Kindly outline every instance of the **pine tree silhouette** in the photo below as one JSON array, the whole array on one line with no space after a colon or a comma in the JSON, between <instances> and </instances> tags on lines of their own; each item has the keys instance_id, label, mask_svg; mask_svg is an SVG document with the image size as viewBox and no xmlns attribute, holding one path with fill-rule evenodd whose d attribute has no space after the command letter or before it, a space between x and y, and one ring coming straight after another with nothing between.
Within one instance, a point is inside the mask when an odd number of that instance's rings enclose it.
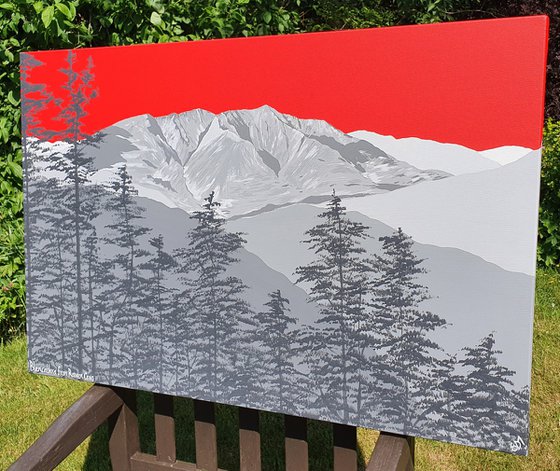
<instances>
[{"instance_id":1,"label":"pine tree silhouette","mask_svg":"<svg viewBox=\"0 0 560 471\"><path fill-rule=\"evenodd\" d=\"M95 377L97 370L97 363L98 337L100 325L100 317L104 306L99 302L100 300L98 293L99 287L103 282L103 268L99 256L99 241L94 227L90 234L86 237L84 252L85 281L87 296L86 310L89 323L89 343L90 367L91 374Z\"/></svg>"},{"instance_id":2,"label":"pine tree silhouette","mask_svg":"<svg viewBox=\"0 0 560 471\"><path fill-rule=\"evenodd\" d=\"M56 119L62 122L64 128L60 132L60 138L70 146L69 152L64 154L53 154L49 168L64 175L64 195L58 204L63 205L67 211L66 219L72 223L74 244L73 250L74 262L75 291L76 297L75 303L77 324L77 370L82 371L84 366L83 355L85 347L84 334L84 309L83 250L83 239L92 228L91 221L98 215L98 203L95 198L84 198L84 188L94 171L92 157L84 150L87 145L95 145L104 137L100 134L93 136L84 131L84 119L87 115L86 106L95 98L97 93L93 88L94 77L92 71L94 65L90 56L85 67L77 69L76 52L69 51L66 60L66 67L59 70L67 79L61 87L67 94L59 103L62 109Z\"/></svg>"},{"instance_id":3,"label":"pine tree silhouette","mask_svg":"<svg viewBox=\"0 0 560 471\"><path fill-rule=\"evenodd\" d=\"M421 303L430 297L427 288L418 282L418 277L426 271L421 265L423 261L414 254L412 239L399 229L389 236L381 237L382 247L382 254L375 256L377 275L374 298L379 322L384 325L383 331L387 333L386 342L387 353L390 366L400 384L393 390L393 394L384 400L383 412L392 423L401 423L404 435L409 433L413 414L417 414L421 402L425 401L426 392L422 385L433 362L433 352L440 348L427 334L445 325L445 321L435 314L422 310Z\"/></svg>"},{"instance_id":4,"label":"pine tree silhouette","mask_svg":"<svg viewBox=\"0 0 560 471\"><path fill-rule=\"evenodd\" d=\"M117 176L108 186L114 195L106 201L106 210L113 215L113 223L107 225L111 235L105 239L105 244L114 246L117 252L114 258L115 282L106 295L106 299L112 299L111 314L109 329L109 363L108 372L110 381L115 377L115 364L119 364L119 374L136 387L140 375L138 335L143 323L150 314L147 309L146 292L147 281L140 268L148 252L142 248L141 238L150 231L139 223L143 218L143 210L134 199L137 194L125 164L118 167Z\"/></svg>"},{"instance_id":5,"label":"pine tree silhouette","mask_svg":"<svg viewBox=\"0 0 560 471\"><path fill-rule=\"evenodd\" d=\"M73 282L72 271L72 260L67 255L72 247L69 235L64 233L64 228L56 225L56 217L46 211L42 215L43 220L37 223L41 230L34 231L36 235L41 237L41 242L35 245L36 255L34 265L34 270L41 275L34 280L35 290L42 294L34 299L33 304L35 317L33 330L29 334L29 342L33 343L36 355L42 362L53 365L58 365L63 372L68 368L76 368L75 355L73 355L76 339L74 338L76 323L71 310ZM53 201L48 198L45 206ZM48 195L54 196L52 192Z\"/></svg>"},{"instance_id":6,"label":"pine tree silhouette","mask_svg":"<svg viewBox=\"0 0 560 471\"><path fill-rule=\"evenodd\" d=\"M194 281L198 275L192 259L189 244L189 235L188 232L185 236L185 245L173 251L175 265L174 269L179 282L178 288L173 294L173 301L174 309L172 315L175 319L174 328L170 338L173 346L173 379L175 393L179 394L196 388L200 378L194 376L194 371L201 372L196 366L201 356L200 348L204 348L202 344L205 340L199 337L200 329L193 297L193 293L196 288Z\"/></svg>"},{"instance_id":7,"label":"pine tree silhouette","mask_svg":"<svg viewBox=\"0 0 560 471\"><path fill-rule=\"evenodd\" d=\"M23 52L20 57L20 69L21 87L20 91L22 114L22 136L24 152L29 155L28 145L34 145L34 142L52 137L50 133L43 126L39 115L49 104L53 99L52 95L48 91L46 85L32 82L31 79L34 69L45 64L29 54Z\"/></svg>"},{"instance_id":8,"label":"pine tree silhouette","mask_svg":"<svg viewBox=\"0 0 560 471\"><path fill-rule=\"evenodd\" d=\"M171 351L174 347L169 339L169 335L176 326L172 325L174 310L172 295L175 291L167 286L168 273L174 268L176 264L172 256L165 251L163 235L156 236L148 242L155 251L149 259L139 267L152 273L148 280L146 292L151 315L144 324L140 339L144 343L150 342L155 344L155 356L153 350L149 348L141 349L144 379L150 383L157 385L159 391L164 391L164 379L165 373L171 371L172 360Z\"/></svg>"},{"instance_id":9,"label":"pine tree silhouette","mask_svg":"<svg viewBox=\"0 0 560 471\"><path fill-rule=\"evenodd\" d=\"M236 374L232 364L232 354L239 356L240 345L246 344L246 332L242 324L250 324L251 309L242 297L246 287L241 279L227 274L228 267L238 262L236 254L245 242L240 233L228 232L225 228L225 220L216 212L220 205L214 198L214 191L205 200L202 210L194 212L189 218L197 223L189 234L188 248L176 252L179 267L185 267L191 274L190 288L184 293L188 297L187 302L195 314L190 331L197 343L196 350L200 353L197 362L192 364L191 374L196 379L194 387L206 393L210 392L212 400L218 399L216 395L219 391L227 396L236 394L236 389L245 386Z\"/></svg>"},{"instance_id":10,"label":"pine tree silhouette","mask_svg":"<svg viewBox=\"0 0 560 471\"><path fill-rule=\"evenodd\" d=\"M256 324L252 338L260 357L259 361L262 372L260 376L261 385L269 399L268 403L273 402L279 410L290 410L293 406L294 401L298 399L295 393L301 376L295 367L294 354L297 350L297 332L293 327L297 324L296 319L290 312L289 301L278 289L268 294L270 299L265 305L267 309L256 314L255 318Z\"/></svg>"},{"instance_id":11,"label":"pine tree silhouette","mask_svg":"<svg viewBox=\"0 0 560 471\"><path fill-rule=\"evenodd\" d=\"M42 186L34 166L33 155L40 143L47 139L50 135L42 125L39 115L49 104L53 97L49 94L45 84L32 83L31 78L34 69L44 64L28 53L21 53L20 58L21 84L20 94L21 98L21 109L23 168L24 204L24 215L26 258L26 303L29 310L33 310L36 302L41 303L40 299L35 299L36 286L39 281L35 276L37 272L33 266L34 252L40 243L42 230L36 227L37 207L41 204L42 194L41 196ZM27 324L29 357L33 359L33 354L36 338L34 324L34 319L40 317L38 312L34 312L27 316Z\"/></svg>"},{"instance_id":12,"label":"pine tree silhouette","mask_svg":"<svg viewBox=\"0 0 560 471\"><path fill-rule=\"evenodd\" d=\"M505 449L510 445L504 441L504 431L508 426L508 421L510 389L513 383L510 379L515 372L499 364L497 356L503 352L496 349L494 334L490 334L483 338L479 344L473 347L464 347L465 358L459 362L468 372L465 379L466 385L464 393L464 403L461 413L475 426L471 428L473 441L486 444L486 446Z\"/></svg>"},{"instance_id":13,"label":"pine tree silhouette","mask_svg":"<svg viewBox=\"0 0 560 471\"><path fill-rule=\"evenodd\" d=\"M351 394L351 377L355 368L353 358L357 356L355 342L357 338L365 306L364 296L368 282L368 275L372 269L365 257L365 250L360 246L360 241L366 238L367 227L362 224L349 220L339 198L334 190L326 211L317 216L323 221L305 232L309 239L303 240L316 255L316 260L305 266L301 266L296 269L297 283L309 283L310 298L321 306L321 316L316 325L316 333L307 337L310 350L321 352L318 360L314 362L312 373L325 382L325 391L320 395L317 406L335 412L342 410L342 420L348 422L353 409Z\"/></svg>"},{"instance_id":14,"label":"pine tree silhouette","mask_svg":"<svg viewBox=\"0 0 560 471\"><path fill-rule=\"evenodd\" d=\"M468 420L460 414L464 408L465 388L465 377L457 372L457 355L446 354L443 359L434 359L434 366L426 376L426 383L425 390L429 392L419 408L419 414L415 419L415 428L425 430L431 429L440 438L448 441L465 437Z\"/></svg>"}]
</instances>

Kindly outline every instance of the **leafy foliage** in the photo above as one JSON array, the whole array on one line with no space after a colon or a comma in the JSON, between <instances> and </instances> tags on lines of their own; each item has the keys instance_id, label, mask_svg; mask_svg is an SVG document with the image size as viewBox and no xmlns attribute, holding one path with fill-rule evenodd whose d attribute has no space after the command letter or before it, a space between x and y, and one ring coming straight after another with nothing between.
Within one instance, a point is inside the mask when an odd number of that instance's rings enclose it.
<instances>
[{"instance_id":1,"label":"leafy foliage","mask_svg":"<svg viewBox=\"0 0 560 471\"><path fill-rule=\"evenodd\" d=\"M25 319L23 314L25 305L23 232L23 221L21 217L23 194L11 184L10 179L14 175L21 174L21 167L9 155L0 167L0 314L0 342L17 334L24 327Z\"/></svg>"},{"instance_id":2,"label":"leafy foliage","mask_svg":"<svg viewBox=\"0 0 560 471\"><path fill-rule=\"evenodd\" d=\"M461 19L545 13L551 17L551 40L549 78L547 93L547 115L560 120L560 8L556 0L240 0L47 0L0 0L0 285L0 342L20 331L24 324L24 278L21 149L19 79L19 53L31 50L51 49L189 40L367 27ZM546 241L539 253L539 260L548 265L557 265L560 246L551 228L556 224L547 201L541 214L549 219L541 225L541 239ZM545 143L552 145L552 135ZM549 183L553 177L544 176ZM545 172L552 167L544 166Z\"/></svg>"},{"instance_id":3,"label":"leafy foliage","mask_svg":"<svg viewBox=\"0 0 560 471\"><path fill-rule=\"evenodd\" d=\"M541 265L558 269L560 265L560 150L560 121L548 120L545 124L543 147L541 186L541 202L539 224L539 231L538 260Z\"/></svg>"}]
</instances>

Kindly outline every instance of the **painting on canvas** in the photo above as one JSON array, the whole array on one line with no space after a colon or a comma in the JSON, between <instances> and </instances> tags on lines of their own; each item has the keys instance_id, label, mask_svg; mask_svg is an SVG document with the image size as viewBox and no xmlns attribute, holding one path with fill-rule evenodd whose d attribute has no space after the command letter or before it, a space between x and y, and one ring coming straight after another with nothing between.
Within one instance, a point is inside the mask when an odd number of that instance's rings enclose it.
<instances>
[{"instance_id":1,"label":"painting on canvas","mask_svg":"<svg viewBox=\"0 0 560 471\"><path fill-rule=\"evenodd\" d=\"M290 414L521 454L527 453L532 324L547 25L545 16L524 18L283 36L31 53L21 55L29 355L29 371Z\"/></svg>"}]
</instances>

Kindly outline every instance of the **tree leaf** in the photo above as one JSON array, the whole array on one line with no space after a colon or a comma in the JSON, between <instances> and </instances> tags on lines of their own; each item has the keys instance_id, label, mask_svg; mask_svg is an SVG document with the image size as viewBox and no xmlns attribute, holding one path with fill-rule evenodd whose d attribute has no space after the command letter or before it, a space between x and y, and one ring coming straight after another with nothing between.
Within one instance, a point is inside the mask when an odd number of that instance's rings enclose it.
<instances>
[{"instance_id":1,"label":"tree leaf","mask_svg":"<svg viewBox=\"0 0 560 471\"><path fill-rule=\"evenodd\" d=\"M47 29L50 25L54 17L54 6L51 5L46 8L42 11L41 18L44 25Z\"/></svg>"},{"instance_id":2,"label":"tree leaf","mask_svg":"<svg viewBox=\"0 0 560 471\"><path fill-rule=\"evenodd\" d=\"M10 90L7 95L8 102L14 106L19 106L19 100L15 98L12 90Z\"/></svg>"},{"instance_id":3,"label":"tree leaf","mask_svg":"<svg viewBox=\"0 0 560 471\"><path fill-rule=\"evenodd\" d=\"M155 11L153 11L150 18L150 22L156 26L160 26L162 24L162 20L160 14Z\"/></svg>"},{"instance_id":4,"label":"tree leaf","mask_svg":"<svg viewBox=\"0 0 560 471\"><path fill-rule=\"evenodd\" d=\"M55 5L60 12L65 16L70 19L71 19L71 13L67 5L66 5L62 3L58 3Z\"/></svg>"}]
</instances>

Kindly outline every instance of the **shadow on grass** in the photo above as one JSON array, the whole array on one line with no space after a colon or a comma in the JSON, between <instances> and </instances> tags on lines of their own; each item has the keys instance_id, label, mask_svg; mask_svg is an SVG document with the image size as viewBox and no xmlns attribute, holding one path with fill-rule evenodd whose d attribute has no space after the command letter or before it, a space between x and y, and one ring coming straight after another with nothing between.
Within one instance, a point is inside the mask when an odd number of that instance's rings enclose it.
<instances>
[{"instance_id":1,"label":"shadow on grass","mask_svg":"<svg viewBox=\"0 0 560 471\"><path fill-rule=\"evenodd\" d=\"M239 443L237 407L217 405L216 412L216 422L218 441L218 463L220 468L230 471L239 471ZM285 469L283 415L261 412L260 432L261 436L262 471L280 471ZM176 424L176 437L177 459L195 463L194 417L192 400L176 397L174 409ZM332 449L332 428L328 423L309 420L308 432L310 471L322 471L332 469L333 464ZM146 453L155 454L155 437L152 393L138 392L138 403L141 450ZM85 471L102 471L111 469L108 446L108 428L104 424L93 435L90 441L84 467ZM365 458L358 451L359 469L364 469Z\"/></svg>"}]
</instances>

